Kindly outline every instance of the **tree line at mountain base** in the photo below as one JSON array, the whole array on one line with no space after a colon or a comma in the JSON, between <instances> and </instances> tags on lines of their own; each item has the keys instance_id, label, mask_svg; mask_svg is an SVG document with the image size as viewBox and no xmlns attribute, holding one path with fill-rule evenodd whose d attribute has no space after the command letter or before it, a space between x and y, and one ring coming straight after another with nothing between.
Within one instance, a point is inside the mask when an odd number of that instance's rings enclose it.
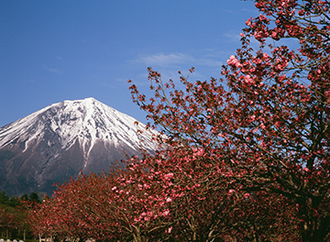
<instances>
[{"instance_id":1,"label":"tree line at mountain base","mask_svg":"<svg viewBox=\"0 0 330 242\"><path fill-rule=\"evenodd\" d=\"M11 197L4 192L3 190L0 194L0 238L5 239L12 239L28 241L35 241L36 237L32 233L27 216L28 214L26 205L29 204L29 207L33 206L40 203L41 201L37 193L32 192L29 196L25 194L20 197L14 196Z\"/></svg>"}]
</instances>

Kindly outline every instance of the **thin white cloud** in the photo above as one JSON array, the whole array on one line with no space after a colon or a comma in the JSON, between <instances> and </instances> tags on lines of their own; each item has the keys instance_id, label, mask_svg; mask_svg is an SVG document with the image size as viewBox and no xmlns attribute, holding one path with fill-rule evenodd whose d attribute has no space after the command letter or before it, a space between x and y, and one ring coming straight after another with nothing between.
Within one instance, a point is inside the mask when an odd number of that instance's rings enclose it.
<instances>
[{"instance_id":1,"label":"thin white cloud","mask_svg":"<svg viewBox=\"0 0 330 242\"><path fill-rule=\"evenodd\" d=\"M140 56L136 61L144 64L147 65L153 66L154 65L161 66L165 66L183 64L191 62L195 61L193 60L195 59L191 56L183 53L168 53L170 54L158 53L160 54L156 54L145 56Z\"/></svg>"},{"instance_id":2,"label":"thin white cloud","mask_svg":"<svg viewBox=\"0 0 330 242\"><path fill-rule=\"evenodd\" d=\"M252 14L252 16L251 17L259 13L258 9L256 8L251 9L249 8L241 8L240 11L243 12L248 12Z\"/></svg>"},{"instance_id":3,"label":"thin white cloud","mask_svg":"<svg viewBox=\"0 0 330 242\"><path fill-rule=\"evenodd\" d=\"M243 31L238 32L235 30L231 30L231 31L224 33L222 37L223 37L226 42L232 42L239 43L241 38L240 33L241 32Z\"/></svg>"},{"instance_id":4,"label":"thin white cloud","mask_svg":"<svg viewBox=\"0 0 330 242\"><path fill-rule=\"evenodd\" d=\"M219 61L220 57L219 55L217 59L206 58L202 58L198 60L198 64L201 65L211 67L221 67L223 64L223 62Z\"/></svg>"},{"instance_id":5,"label":"thin white cloud","mask_svg":"<svg viewBox=\"0 0 330 242\"><path fill-rule=\"evenodd\" d=\"M141 55L132 62L135 63L142 64L145 66L150 66L161 74L163 80L173 79L177 84L180 76L178 73L179 69L186 77L189 73L188 69L195 66L195 72L190 75L190 79L197 80L206 80L212 77L218 77L222 66L225 60L228 59L223 60L224 53L222 51L214 49L202 49L198 50L193 50L188 54L183 52L169 53L162 53L147 55ZM140 85L149 85L150 83L147 79L147 73L141 73L141 75L134 78L133 77L134 81Z\"/></svg>"},{"instance_id":6,"label":"thin white cloud","mask_svg":"<svg viewBox=\"0 0 330 242\"><path fill-rule=\"evenodd\" d=\"M172 53L166 54L162 53L145 56L141 56L136 59L135 62L142 63L145 65L155 67L153 66L164 67L176 66L187 65L193 66L196 65L200 65L212 67L217 67L222 65L222 62L220 60L220 56L215 53L217 51L212 52L211 50L206 50L201 53L194 56L189 54L181 53Z\"/></svg>"},{"instance_id":7,"label":"thin white cloud","mask_svg":"<svg viewBox=\"0 0 330 242\"><path fill-rule=\"evenodd\" d=\"M43 65L43 68L47 71L53 73L59 73L60 71L59 70L55 68L51 68L45 65Z\"/></svg>"}]
</instances>

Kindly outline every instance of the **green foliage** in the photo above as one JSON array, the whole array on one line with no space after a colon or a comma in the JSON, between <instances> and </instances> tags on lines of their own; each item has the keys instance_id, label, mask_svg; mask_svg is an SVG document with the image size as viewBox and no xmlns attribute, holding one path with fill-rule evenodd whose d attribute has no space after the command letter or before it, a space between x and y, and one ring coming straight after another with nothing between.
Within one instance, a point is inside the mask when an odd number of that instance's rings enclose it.
<instances>
[{"instance_id":1,"label":"green foliage","mask_svg":"<svg viewBox=\"0 0 330 242\"><path fill-rule=\"evenodd\" d=\"M10 197L2 190L0 193L0 237L8 239L22 239L25 241L35 241L35 239L32 235L30 227L27 220L27 209L34 204L40 203L40 199L37 193L32 192L29 197L26 193L20 198L16 196Z\"/></svg>"},{"instance_id":2,"label":"green foliage","mask_svg":"<svg viewBox=\"0 0 330 242\"><path fill-rule=\"evenodd\" d=\"M0 193L0 204L8 204L9 200L9 196L4 193L6 192L2 191Z\"/></svg>"},{"instance_id":3,"label":"green foliage","mask_svg":"<svg viewBox=\"0 0 330 242\"><path fill-rule=\"evenodd\" d=\"M37 193L33 192L32 192L29 197L29 200L35 203L40 203L41 201Z\"/></svg>"}]
</instances>

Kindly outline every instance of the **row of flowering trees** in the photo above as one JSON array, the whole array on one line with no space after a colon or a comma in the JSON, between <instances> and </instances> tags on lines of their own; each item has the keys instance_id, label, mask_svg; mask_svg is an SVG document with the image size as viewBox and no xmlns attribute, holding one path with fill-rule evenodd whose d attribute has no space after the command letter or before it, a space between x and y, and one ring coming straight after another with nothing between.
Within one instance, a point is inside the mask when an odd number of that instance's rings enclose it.
<instances>
[{"instance_id":1,"label":"row of flowering trees","mask_svg":"<svg viewBox=\"0 0 330 242\"><path fill-rule=\"evenodd\" d=\"M51 199L46 200L30 215L36 233L59 238L94 238L99 240L144 241L267 241L275 240L290 241L325 241L330 239L330 196L329 192L330 178L329 174L330 158L330 57L330 1L304 0L254 0L261 15L247 20L246 27L241 34L241 46L222 68L222 78L193 82L181 75L180 80L185 89L177 89L174 81L163 82L159 73L149 68L152 96L141 95L135 85L130 86L133 99L148 115L152 122L149 127L159 129L162 134L155 138L163 147L153 155L145 154L142 159L135 157L128 160L125 169L112 169L108 174L84 176L60 186ZM259 42L259 48L253 49L250 43L253 38ZM288 46L282 43L293 43Z\"/></svg>"},{"instance_id":2,"label":"row of flowering trees","mask_svg":"<svg viewBox=\"0 0 330 242\"><path fill-rule=\"evenodd\" d=\"M284 197L277 197L264 192L250 193L242 193L236 186L231 178L234 174L221 163L212 160L204 150L187 149L183 147L161 151L155 156L146 155L144 159L132 158L124 170L112 170L107 174L82 176L63 185L55 192L52 199L47 199L32 210L29 219L35 233L58 240L69 238L74 240L93 238L97 240L124 241L215 241L221 240L228 241L233 239L250 241L257 240L273 239L293 240L298 239L297 218L297 211L294 205Z\"/></svg>"}]
</instances>

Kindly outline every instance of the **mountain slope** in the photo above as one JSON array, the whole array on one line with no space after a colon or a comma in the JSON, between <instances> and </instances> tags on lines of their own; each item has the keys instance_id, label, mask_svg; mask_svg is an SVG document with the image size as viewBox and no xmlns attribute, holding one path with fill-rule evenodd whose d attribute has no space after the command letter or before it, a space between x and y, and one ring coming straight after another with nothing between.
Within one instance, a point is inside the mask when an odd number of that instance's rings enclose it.
<instances>
[{"instance_id":1,"label":"mountain slope","mask_svg":"<svg viewBox=\"0 0 330 242\"><path fill-rule=\"evenodd\" d=\"M114 109L92 98L88 98L83 100L67 101L51 105L26 117L0 128L0 189L4 190L11 195L19 195L32 192L45 192L49 194L54 189L53 182L62 182L63 178L76 177L80 172L84 173L106 171L115 160L124 159L126 154L131 155L138 155L141 147L151 152L157 148L157 144L151 141L151 134L145 132L139 135L137 129L144 129L144 125L140 124L133 118Z\"/></svg>"}]
</instances>

